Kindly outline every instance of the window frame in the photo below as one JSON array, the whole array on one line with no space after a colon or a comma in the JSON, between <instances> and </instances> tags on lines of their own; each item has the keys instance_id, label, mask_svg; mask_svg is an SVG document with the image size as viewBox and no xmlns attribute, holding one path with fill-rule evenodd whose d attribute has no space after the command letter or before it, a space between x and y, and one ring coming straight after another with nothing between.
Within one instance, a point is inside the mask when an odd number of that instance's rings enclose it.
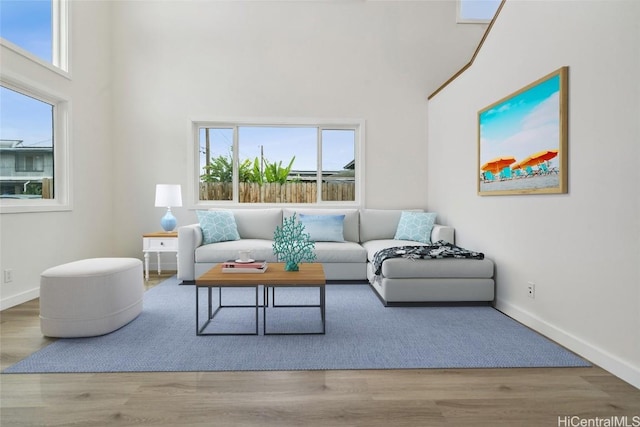
<instances>
[{"instance_id":1,"label":"window frame","mask_svg":"<svg viewBox=\"0 0 640 427\"><path fill-rule=\"evenodd\" d=\"M192 209L206 209L214 207L227 207L231 208L244 207L248 208L295 207L306 207L329 208L333 207L358 208L364 206L364 178L365 174L364 161L365 119L313 119L299 118L277 119L252 119L242 118L240 119L189 119L187 183L187 208ZM354 130L355 134L354 142L355 178L355 201L328 201L320 200L322 192L318 192L318 199L313 203L239 203L239 178L238 174L239 158L234 155L233 162L233 200L199 200L200 169L199 130L206 127L233 128L233 152L238 154L238 128L243 126L304 127L317 128L317 171L322 170L322 154L321 135L323 130ZM318 174L317 181L319 185L322 181L322 174Z\"/></svg>"},{"instance_id":2,"label":"window frame","mask_svg":"<svg viewBox=\"0 0 640 427\"><path fill-rule=\"evenodd\" d=\"M26 49L4 38L0 37L0 45L29 60L70 80L71 79L70 60L70 29L71 25L70 20L69 0L51 0L52 6L52 60L51 62L39 57Z\"/></svg>"},{"instance_id":3,"label":"window frame","mask_svg":"<svg viewBox=\"0 0 640 427\"><path fill-rule=\"evenodd\" d=\"M72 209L72 202L70 180L71 161L70 154L70 136L69 125L71 118L71 101L66 97L31 81L27 81L24 77L18 77L3 71L0 75L0 85L6 88L53 106L53 132L54 190L52 199L0 199L0 213L19 213L36 212L67 211Z\"/></svg>"}]
</instances>

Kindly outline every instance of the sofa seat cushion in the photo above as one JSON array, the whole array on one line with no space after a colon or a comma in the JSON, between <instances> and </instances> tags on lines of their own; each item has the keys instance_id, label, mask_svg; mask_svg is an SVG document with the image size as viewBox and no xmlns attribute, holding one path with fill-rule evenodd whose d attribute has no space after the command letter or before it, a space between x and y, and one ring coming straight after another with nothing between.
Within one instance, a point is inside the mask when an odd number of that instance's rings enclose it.
<instances>
[{"instance_id":1,"label":"sofa seat cushion","mask_svg":"<svg viewBox=\"0 0 640 427\"><path fill-rule=\"evenodd\" d=\"M315 262L326 263L366 263L367 259L367 254L365 249L357 243L345 241L347 242L315 242L315 250L316 258Z\"/></svg>"},{"instance_id":2,"label":"sofa seat cushion","mask_svg":"<svg viewBox=\"0 0 640 427\"><path fill-rule=\"evenodd\" d=\"M223 262L229 260L234 260L238 258L238 252L242 250L251 250L251 258L258 260L265 260L269 262L275 262L276 260L272 247L273 241L264 239L243 239L239 240L214 243L198 247L195 251L195 263L214 263Z\"/></svg>"},{"instance_id":3,"label":"sofa seat cushion","mask_svg":"<svg viewBox=\"0 0 640 427\"><path fill-rule=\"evenodd\" d=\"M437 259L415 259L396 258L385 260L382 265L382 276L386 278L397 278L395 279L407 278L492 278L493 274L494 266L492 261L486 258L481 260L473 259L457 259L453 258Z\"/></svg>"},{"instance_id":4,"label":"sofa seat cushion","mask_svg":"<svg viewBox=\"0 0 640 427\"><path fill-rule=\"evenodd\" d=\"M482 260L472 259L456 259L452 258L438 259L418 259L392 258L384 261L382 265L382 276L386 278L492 278L494 273L494 265L492 261L486 258ZM410 245L421 246L415 242L409 242L401 240L380 240L363 243L363 245L367 250L368 261L371 261L377 251L390 247Z\"/></svg>"}]
</instances>

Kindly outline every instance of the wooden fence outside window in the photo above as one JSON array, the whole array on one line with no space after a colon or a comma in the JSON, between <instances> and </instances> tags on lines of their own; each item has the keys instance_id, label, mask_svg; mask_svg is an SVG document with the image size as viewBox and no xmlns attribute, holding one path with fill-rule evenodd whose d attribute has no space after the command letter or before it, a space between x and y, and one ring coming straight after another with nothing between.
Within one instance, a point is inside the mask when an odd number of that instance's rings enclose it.
<instances>
[{"instance_id":1,"label":"wooden fence outside window","mask_svg":"<svg viewBox=\"0 0 640 427\"><path fill-rule=\"evenodd\" d=\"M274 183L264 183L264 184L241 182L239 186L239 203L317 203L317 182L289 182L284 184ZM322 182L322 201L355 201L355 182ZM221 183L206 183L200 182L199 200L233 200L233 192L232 183L225 182Z\"/></svg>"}]
</instances>

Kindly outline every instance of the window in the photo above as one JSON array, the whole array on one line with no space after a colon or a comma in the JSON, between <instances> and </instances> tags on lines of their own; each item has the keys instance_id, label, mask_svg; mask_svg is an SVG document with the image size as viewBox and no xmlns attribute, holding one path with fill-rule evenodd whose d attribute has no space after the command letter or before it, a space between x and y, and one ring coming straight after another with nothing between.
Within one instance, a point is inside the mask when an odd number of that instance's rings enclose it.
<instances>
[{"instance_id":1,"label":"window","mask_svg":"<svg viewBox=\"0 0 640 427\"><path fill-rule=\"evenodd\" d=\"M68 103L64 100L35 88L2 81L0 88L0 208L3 213L45 210L59 210L68 208L67 187L67 141L66 127Z\"/></svg>"},{"instance_id":2,"label":"window","mask_svg":"<svg viewBox=\"0 0 640 427\"><path fill-rule=\"evenodd\" d=\"M283 124L195 122L194 127L197 151L195 158L197 172L194 199L197 204L225 203L248 204L319 204L326 203L355 205L360 203L361 167L360 163L361 153L361 124L317 124L300 122L304 124Z\"/></svg>"},{"instance_id":3,"label":"window","mask_svg":"<svg viewBox=\"0 0 640 427\"><path fill-rule=\"evenodd\" d=\"M499 6L500 6L501 0L457 0L457 23L489 23L494 17Z\"/></svg>"},{"instance_id":4,"label":"window","mask_svg":"<svg viewBox=\"0 0 640 427\"><path fill-rule=\"evenodd\" d=\"M0 37L3 45L35 61L53 69L68 71L67 44L67 31L68 25L67 0L0 0Z\"/></svg>"},{"instance_id":5,"label":"window","mask_svg":"<svg viewBox=\"0 0 640 427\"><path fill-rule=\"evenodd\" d=\"M322 165L321 173L322 189L321 200L326 201L351 201L355 200L355 147L356 129L321 129Z\"/></svg>"},{"instance_id":6,"label":"window","mask_svg":"<svg viewBox=\"0 0 640 427\"><path fill-rule=\"evenodd\" d=\"M16 172L44 172L44 156L26 152L22 152L20 153L16 153Z\"/></svg>"}]
</instances>

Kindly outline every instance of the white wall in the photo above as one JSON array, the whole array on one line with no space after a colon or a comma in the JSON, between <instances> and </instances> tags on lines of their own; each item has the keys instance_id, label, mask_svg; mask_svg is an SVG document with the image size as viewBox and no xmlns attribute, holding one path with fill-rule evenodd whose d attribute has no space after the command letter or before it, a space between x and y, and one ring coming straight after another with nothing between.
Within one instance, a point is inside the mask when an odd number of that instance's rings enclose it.
<instances>
[{"instance_id":1,"label":"white wall","mask_svg":"<svg viewBox=\"0 0 640 427\"><path fill-rule=\"evenodd\" d=\"M497 307L640 388L640 182L640 85L640 2L630 1L559 2L555 1L524 2L508 0L474 64L462 75L429 102L427 201L431 208L442 214L444 221L456 227L457 242L463 246L482 251L497 263ZM481 196L476 195L477 159L477 114L479 110L564 65L569 66L569 191L567 195ZM527 298L525 291L528 280L536 283L536 299Z\"/></svg>"},{"instance_id":2,"label":"white wall","mask_svg":"<svg viewBox=\"0 0 640 427\"><path fill-rule=\"evenodd\" d=\"M38 297L39 274L49 266L92 256L129 256L141 258L141 234L157 230L164 209L153 207L155 183L180 183L186 191L187 169L188 120L226 117L357 118L366 119L366 202L368 207L426 206L426 193L415 188L426 180L426 95L468 60L485 30L483 25L455 25L455 1L386 2L124 1L72 1L72 80L67 80L2 49L2 68L44 83L71 97L73 116L71 125L72 147L73 210L68 212L28 214L1 214L0 270L14 269L14 283L0 285L0 309ZM195 222L195 214L186 208L174 208L180 224ZM166 267L175 269L175 257L167 256Z\"/></svg>"},{"instance_id":3,"label":"white wall","mask_svg":"<svg viewBox=\"0 0 640 427\"><path fill-rule=\"evenodd\" d=\"M115 178L116 198L127 201L116 205L118 252L139 257L142 233L158 230L163 209L153 207L155 183L179 183L186 190L189 177L187 167L188 119L247 118L353 118L366 120L366 204L370 207L426 207L426 191L415 189L426 181L426 94L468 61L484 31L484 26L455 25L455 2L144 2L122 1L114 4L114 134L117 174ZM172 209L180 224L195 222L195 213L185 207ZM173 257L165 257L169 266Z\"/></svg>"},{"instance_id":4,"label":"white wall","mask_svg":"<svg viewBox=\"0 0 640 427\"><path fill-rule=\"evenodd\" d=\"M111 134L111 116L109 20L110 8L107 3L89 2L73 2L71 9L73 26L71 47L72 53L71 80L32 62L4 47L0 47L2 58L2 71L21 76L36 84L70 99L72 119L70 132L71 142L71 170L73 205L72 211L41 213L3 213L0 217L0 270L13 269L13 282L0 284L0 309L6 308L39 296L39 276L42 271L52 266L83 258L114 255L112 234L117 225L113 220L113 154Z\"/></svg>"}]
</instances>

